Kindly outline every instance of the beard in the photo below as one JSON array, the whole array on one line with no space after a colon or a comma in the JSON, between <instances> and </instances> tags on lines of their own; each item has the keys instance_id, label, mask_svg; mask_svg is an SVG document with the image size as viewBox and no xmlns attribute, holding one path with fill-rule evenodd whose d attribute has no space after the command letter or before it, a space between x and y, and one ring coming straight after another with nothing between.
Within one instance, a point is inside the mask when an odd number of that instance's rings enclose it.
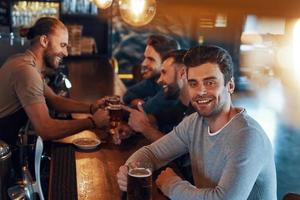
<instances>
[{"instance_id":1,"label":"beard","mask_svg":"<svg viewBox=\"0 0 300 200\"><path fill-rule=\"evenodd\" d=\"M58 67L57 63L56 65L55 62L55 56L51 55L50 55L46 53L44 56L44 60L46 67L53 69L57 69Z\"/></svg>"},{"instance_id":2,"label":"beard","mask_svg":"<svg viewBox=\"0 0 300 200\"><path fill-rule=\"evenodd\" d=\"M160 75L160 71L154 68L148 67L146 66L142 66L141 69L140 73L142 74L143 79L147 79L155 77Z\"/></svg>"},{"instance_id":3,"label":"beard","mask_svg":"<svg viewBox=\"0 0 300 200\"><path fill-rule=\"evenodd\" d=\"M201 96L203 97L199 97L192 101L192 104L195 109L199 115L208 118L213 118L219 115L223 110L226 105L226 100L223 98L222 98L218 100L217 99L215 96ZM196 102L199 100L207 99L208 98L212 99L211 102L206 105L200 105Z\"/></svg>"},{"instance_id":4,"label":"beard","mask_svg":"<svg viewBox=\"0 0 300 200\"><path fill-rule=\"evenodd\" d=\"M164 93L166 97L166 99L178 99L180 94L180 88L177 82L173 83L170 84L164 86L166 86L165 90L164 88Z\"/></svg>"},{"instance_id":5,"label":"beard","mask_svg":"<svg viewBox=\"0 0 300 200\"><path fill-rule=\"evenodd\" d=\"M57 60L57 58L59 58L64 57L60 54L62 53L57 53L53 52L53 50L51 51L52 48L50 48L46 50L43 57L46 68L47 67L55 70L58 69L61 61Z\"/></svg>"},{"instance_id":6,"label":"beard","mask_svg":"<svg viewBox=\"0 0 300 200\"><path fill-rule=\"evenodd\" d=\"M197 110L198 114L204 117L213 117L218 116L219 112L220 114L223 108L223 105L217 104L219 105L217 105L208 112L204 112L200 110Z\"/></svg>"}]
</instances>

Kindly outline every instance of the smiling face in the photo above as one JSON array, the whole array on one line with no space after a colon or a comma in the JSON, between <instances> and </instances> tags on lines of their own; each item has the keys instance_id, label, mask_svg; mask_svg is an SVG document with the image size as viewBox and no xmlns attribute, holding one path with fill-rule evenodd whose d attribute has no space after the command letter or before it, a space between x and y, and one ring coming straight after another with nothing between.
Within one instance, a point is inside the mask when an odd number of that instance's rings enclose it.
<instances>
[{"instance_id":1,"label":"smiling face","mask_svg":"<svg viewBox=\"0 0 300 200\"><path fill-rule=\"evenodd\" d=\"M48 42L47 48L45 49L44 58L45 63L47 67L54 69L58 68L62 58L68 55L67 49L68 45L68 32L66 28L65 27L57 26L57 28L52 33L47 36Z\"/></svg>"},{"instance_id":2,"label":"smiling face","mask_svg":"<svg viewBox=\"0 0 300 200\"><path fill-rule=\"evenodd\" d=\"M224 81L224 77L217 64L211 63L205 63L198 66L189 68L188 71L188 76L189 94L192 101L191 102L193 106L201 116L208 117L213 117L218 115L225 110L230 107L231 103L230 95L234 89L234 83L232 78L225 86Z\"/></svg>"},{"instance_id":3,"label":"smiling face","mask_svg":"<svg viewBox=\"0 0 300 200\"><path fill-rule=\"evenodd\" d=\"M161 84L162 85L164 90L164 94L169 97L172 97L177 98L179 95L181 83L180 85L180 78L179 69L176 68L179 68L178 64L174 63L174 58L170 57L171 58L168 58L163 62L160 77L158 80L159 84Z\"/></svg>"},{"instance_id":4,"label":"smiling face","mask_svg":"<svg viewBox=\"0 0 300 200\"><path fill-rule=\"evenodd\" d=\"M144 79L152 77L160 73L161 63L162 61L160 56L158 52L156 52L154 48L150 45L147 45L145 50L144 53L144 59L142 63L143 75L143 77Z\"/></svg>"}]
</instances>

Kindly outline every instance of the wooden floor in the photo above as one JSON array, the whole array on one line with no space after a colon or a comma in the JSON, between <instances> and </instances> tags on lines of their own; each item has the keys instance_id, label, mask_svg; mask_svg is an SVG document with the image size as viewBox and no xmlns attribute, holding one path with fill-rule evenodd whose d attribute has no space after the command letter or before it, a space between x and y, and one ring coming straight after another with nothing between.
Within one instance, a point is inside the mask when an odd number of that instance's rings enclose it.
<instances>
[{"instance_id":1,"label":"wooden floor","mask_svg":"<svg viewBox=\"0 0 300 200\"><path fill-rule=\"evenodd\" d=\"M270 79L261 86L254 87L250 92L236 93L234 97L235 104L246 108L247 112L255 118L264 128L272 142L274 148L277 172L278 188L278 199L281 200L284 194L288 192L293 192L300 193L300 103L299 91L285 87L279 80L274 79ZM112 85L107 84L111 81L113 71L110 67L101 65L95 62L87 66L79 61L70 65L69 72L71 81L73 85L71 92L71 96L88 102L110 93L113 89Z\"/></svg>"}]
</instances>

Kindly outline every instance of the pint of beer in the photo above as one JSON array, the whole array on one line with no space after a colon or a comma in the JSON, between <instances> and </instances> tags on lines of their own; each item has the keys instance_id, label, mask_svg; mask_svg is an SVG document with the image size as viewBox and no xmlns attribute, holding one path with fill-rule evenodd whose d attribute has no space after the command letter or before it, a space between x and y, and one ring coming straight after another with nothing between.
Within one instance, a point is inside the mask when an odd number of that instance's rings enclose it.
<instances>
[{"instance_id":1,"label":"pint of beer","mask_svg":"<svg viewBox=\"0 0 300 200\"><path fill-rule=\"evenodd\" d=\"M110 133L113 134L114 134L114 130L120 123L122 119L122 111L120 99L120 96L116 95L111 95L113 96L109 96L105 97L105 107L108 109L110 117Z\"/></svg>"},{"instance_id":2,"label":"pint of beer","mask_svg":"<svg viewBox=\"0 0 300 200\"><path fill-rule=\"evenodd\" d=\"M111 104L106 108L109 110L110 120L110 127L111 129L115 129L120 123L122 119L122 108L120 104L114 105L115 104Z\"/></svg>"},{"instance_id":3,"label":"pint of beer","mask_svg":"<svg viewBox=\"0 0 300 200\"><path fill-rule=\"evenodd\" d=\"M140 166L135 168L129 169L128 175L127 192L127 200L152 200L152 172L149 168L145 168Z\"/></svg>"}]
</instances>

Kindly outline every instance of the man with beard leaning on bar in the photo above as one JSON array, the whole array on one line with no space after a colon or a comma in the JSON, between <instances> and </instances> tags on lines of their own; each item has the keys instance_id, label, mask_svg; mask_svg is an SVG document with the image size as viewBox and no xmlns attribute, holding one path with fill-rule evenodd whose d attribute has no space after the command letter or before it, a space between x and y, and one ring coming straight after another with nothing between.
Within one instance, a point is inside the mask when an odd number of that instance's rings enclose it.
<instances>
[{"instance_id":1,"label":"man with beard leaning on bar","mask_svg":"<svg viewBox=\"0 0 300 200\"><path fill-rule=\"evenodd\" d=\"M160 173L156 181L157 185L164 194L173 200L185 200L192 199L215 200L276 200L276 176L274 158L272 146L266 134L259 124L247 114L246 109L234 107L231 101L231 95L234 91L233 68L232 60L228 52L218 46L199 46L190 49L184 57L184 62L187 68L187 76L189 87L189 94L191 98L191 102L197 112L184 119L173 131L150 145L142 148L133 154L126 163L138 161L150 162L154 170L158 169L182 154L189 152L191 157L192 169L195 185L181 179L172 169L168 168ZM123 191L127 191L127 178L128 166L121 166L117 175L119 187Z\"/></svg>"},{"instance_id":2,"label":"man with beard leaning on bar","mask_svg":"<svg viewBox=\"0 0 300 200\"><path fill-rule=\"evenodd\" d=\"M178 49L179 47L178 43L174 40L168 37L160 35L152 35L148 38L146 47L144 53L144 59L142 63L142 70L143 80L129 88L123 96L123 100L125 104L135 107L137 106L138 102L142 103L144 108L147 113L155 113L159 111L161 106L165 106L172 103L164 98L163 92L161 86L158 85L157 80L160 74L162 59L169 51Z\"/></svg>"},{"instance_id":3,"label":"man with beard leaning on bar","mask_svg":"<svg viewBox=\"0 0 300 200\"><path fill-rule=\"evenodd\" d=\"M56 18L45 17L40 19L28 30L27 37L30 41L30 48L23 53L14 55L8 59L0 69L0 139L11 145L15 145L19 129L25 124L28 118L31 122L37 134L45 140L49 140L62 138L86 129L95 128L100 128L109 124L109 117L107 111L98 109L99 104L104 103L100 101L94 104L88 104L69 99L56 95L47 85L43 79L41 72L47 67L57 69L62 58L68 55L67 51L68 41L68 31L64 24ZM59 120L50 118L46 101L55 109L62 112L70 113L74 112L83 113L91 113L93 116L85 119L67 120Z\"/></svg>"}]
</instances>

